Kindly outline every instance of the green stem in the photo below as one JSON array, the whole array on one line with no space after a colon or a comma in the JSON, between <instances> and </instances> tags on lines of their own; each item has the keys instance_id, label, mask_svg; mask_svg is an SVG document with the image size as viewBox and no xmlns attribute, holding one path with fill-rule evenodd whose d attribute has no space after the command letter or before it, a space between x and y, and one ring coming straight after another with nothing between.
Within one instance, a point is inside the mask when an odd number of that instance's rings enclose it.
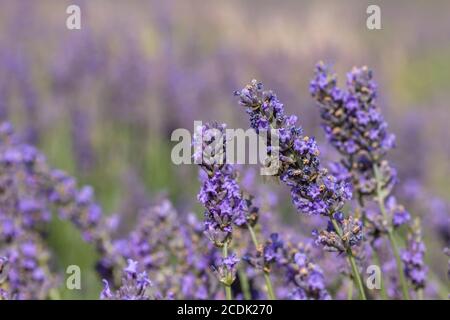
<instances>
[{"instance_id":1,"label":"green stem","mask_svg":"<svg viewBox=\"0 0 450 320\"><path fill-rule=\"evenodd\" d=\"M397 243L393 232L389 230L388 233L389 240L391 243L392 250L396 261L398 271L404 299L409 300L410 296L407 282L406 281L403 270L402 263L400 257Z\"/></svg>"},{"instance_id":2,"label":"green stem","mask_svg":"<svg viewBox=\"0 0 450 320\"><path fill-rule=\"evenodd\" d=\"M355 285L356 285L359 291L360 297L363 300L367 300L364 289L361 277L360 276L355 260L350 248L347 248L346 253L351 266L353 276L355 281ZM339 237L342 238L342 232L336 220L330 214L330 219Z\"/></svg>"},{"instance_id":3,"label":"green stem","mask_svg":"<svg viewBox=\"0 0 450 320\"><path fill-rule=\"evenodd\" d=\"M353 298L353 283L350 279L348 291L347 300L352 300Z\"/></svg>"},{"instance_id":4,"label":"green stem","mask_svg":"<svg viewBox=\"0 0 450 320\"><path fill-rule=\"evenodd\" d=\"M269 273L267 272L263 272L267 288L268 292L268 296L270 300L275 300L276 298L273 289Z\"/></svg>"},{"instance_id":5,"label":"green stem","mask_svg":"<svg viewBox=\"0 0 450 320\"><path fill-rule=\"evenodd\" d=\"M358 288L360 294L360 298L363 300L367 300L364 289L361 277L360 276L355 260L352 253L351 252L347 252L348 257L351 265L353 274L356 278L355 281Z\"/></svg>"},{"instance_id":6,"label":"green stem","mask_svg":"<svg viewBox=\"0 0 450 320\"><path fill-rule=\"evenodd\" d=\"M240 268L239 268L238 272L240 283L244 297L245 300L251 300L251 295L250 288L247 275L246 275L245 271Z\"/></svg>"},{"instance_id":7,"label":"green stem","mask_svg":"<svg viewBox=\"0 0 450 320\"><path fill-rule=\"evenodd\" d=\"M398 246L396 241L394 232L391 227L388 227L388 236L395 259L398 272L404 300L409 300L410 298L408 286L404 274L402 264L399 253ZM385 198L382 191L381 178L378 166L374 163L374 172L377 185L377 199L380 210L383 216L384 220L388 221L388 215L385 206L384 202Z\"/></svg>"},{"instance_id":8,"label":"green stem","mask_svg":"<svg viewBox=\"0 0 450 320\"><path fill-rule=\"evenodd\" d=\"M256 235L253 228L250 224L247 224L248 229L250 233L252 241L256 249L258 249L259 245Z\"/></svg>"},{"instance_id":9,"label":"green stem","mask_svg":"<svg viewBox=\"0 0 450 320\"><path fill-rule=\"evenodd\" d=\"M226 300L232 300L232 297L231 286L224 284L225 290ZM228 243L225 242L224 246L223 247L222 253L224 258L227 258L228 256Z\"/></svg>"},{"instance_id":10,"label":"green stem","mask_svg":"<svg viewBox=\"0 0 450 320\"><path fill-rule=\"evenodd\" d=\"M417 292L418 300L423 300L424 298L424 296L423 289L419 289Z\"/></svg>"},{"instance_id":11,"label":"green stem","mask_svg":"<svg viewBox=\"0 0 450 320\"><path fill-rule=\"evenodd\" d=\"M263 270L264 277L268 293L269 300L275 300L276 298L275 294L274 293L273 288L270 277L269 273ZM249 224L247 224L248 229L250 233L252 241L256 249L257 251L259 247L259 244L255 233L253 227Z\"/></svg>"},{"instance_id":12,"label":"green stem","mask_svg":"<svg viewBox=\"0 0 450 320\"><path fill-rule=\"evenodd\" d=\"M54 288L52 288L49 292L49 299L52 300L61 300L61 296L58 289Z\"/></svg>"}]
</instances>

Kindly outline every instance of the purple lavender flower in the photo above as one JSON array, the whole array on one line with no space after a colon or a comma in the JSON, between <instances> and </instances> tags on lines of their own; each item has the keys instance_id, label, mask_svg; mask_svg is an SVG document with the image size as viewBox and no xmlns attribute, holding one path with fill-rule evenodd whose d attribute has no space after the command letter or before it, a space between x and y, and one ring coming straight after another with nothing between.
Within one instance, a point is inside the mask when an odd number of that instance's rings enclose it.
<instances>
[{"instance_id":1,"label":"purple lavender flower","mask_svg":"<svg viewBox=\"0 0 450 320\"><path fill-rule=\"evenodd\" d=\"M124 237L113 240L112 250L107 254L103 256L98 266L106 280L112 280L114 272L118 272L117 268L125 261L129 260L136 261L128 264L127 271L134 268L138 265L149 274L158 290L160 297L171 297L181 299L206 299L205 292L215 297L217 289L215 276L209 271L209 266L213 264L217 257L213 246L204 236L201 224L194 215L181 216L168 200L163 200L158 204L142 210L132 231Z\"/></svg>"},{"instance_id":2,"label":"purple lavender flower","mask_svg":"<svg viewBox=\"0 0 450 320\"><path fill-rule=\"evenodd\" d=\"M281 166L277 176L291 188L291 194L293 202L298 211L310 215L328 215L341 209L346 200L350 199L352 194L350 185L344 181L339 181L326 170L320 167L319 150L314 138L303 136L303 129L296 126L297 116L285 116L284 107L272 91L263 91L263 86L254 79L251 84L235 93L239 98L239 104L245 107L247 112L250 116L251 127L257 131L272 129L278 129L280 140L280 158Z\"/></svg>"},{"instance_id":3,"label":"purple lavender flower","mask_svg":"<svg viewBox=\"0 0 450 320\"><path fill-rule=\"evenodd\" d=\"M274 233L270 235L270 238L266 243L263 250L264 258L264 259L267 263L271 263L276 261L279 260L279 252L283 247L283 242L280 238L278 234Z\"/></svg>"},{"instance_id":4,"label":"purple lavender flower","mask_svg":"<svg viewBox=\"0 0 450 320\"><path fill-rule=\"evenodd\" d=\"M281 258L284 244L280 237L277 233L272 233L267 241L254 252L245 255L242 259L247 262L253 267L262 270L267 273L271 272L272 265L276 264Z\"/></svg>"},{"instance_id":5,"label":"purple lavender flower","mask_svg":"<svg viewBox=\"0 0 450 320\"><path fill-rule=\"evenodd\" d=\"M122 281L120 288L115 292L112 291L107 280L103 280L104 288L100 295L100 299L105 300L147 300L154 299L154 295L150 292L150 288L152 284L148 277L146 271L138 272L138 263L130 259L128 262L128 266L123 270Z\"/></svg>"},{"instance_id":6,"label":"purple lavender flower","mask_svg":"<svg viewBox=\"0 0 450 320\"><path fill-rule=\"evenodd\" d=\"M4 256L7 260L8 269L2 277L7 284L7 289L3 289L3 295L10 299L43 299L47 298L51 290L56 284L47 264L50 258L50 253L43 240L43 233L50 220L50 208L47 196L51 185L47 179L47 168L44 157L37 150L30 146L18 143L14 134L11 124L3 122L0 126L0 188L2 192L0 199L0 241L2 245L0 249L0 256Z\"/></svg>"},{"instance_id":7,"label":"purple lavender flower","mask_svg":"<svg viewBox=\"0 0 450 320\"><path fill-rule=\"evenodd\" d=\"M330 142L343 154L356 154L355 160L377 161L386 154L386 152L394 146L394 136L386 131L387 125L375 104L377 84L372 80L372 72L367 67L355 68L347 75L347 81L348 91L343 91L337 87L336 75L331 74L327 66L320 62L316 65L315 76L310 85L310 91L314 98L318 101L325 131ZM362 165L361 161L356 163Z\"/></svg>"},{"instance_id":8,"label":"purple lavender flower","mask_svg":"<svg viewBox=\"0 0 450 320\"><path fill-rule=\"evenodd\" d=\"M331 297L326 288L325 284L325 280L322 269L317 265L313 263L309 256L309 251L306 247L300 246L295 246L288 242L284 249L284 265L288 282L294 286L289 295L289 299L302 300L308 300L312 299L317 300L329 300Z\"/></svg>"},{"instance_id":9,"label":"purple lavender flower","mask_svg":"<svg viewBox=\"0 0 450 320\"><path fill-rule=\"evenodd\" d=\"M346 220L342 219L337 220L334 214L339 212L347 201L351 199L352 189L349 181L338 179L320 166L319 150L314 139L303 135L301 128L294 126L298 117L285 115L284 106L272 91L263 91L263 86L254 79L251 84L234 94L239 96L239 104L245 107L247 112L250 116L251 127L258 132L269 129L277 129L279 133L279 152L280 168L278 174L280 180L286 183L291 189L291 198L298 211L310 215L323 215L329 218L335 233L345 246L343 250L339 247L339 251L344 251L351 262L353 274L357 282L361 297L365 300L365 294L361 279L354 260L354 254L351 247L359 244L362 232L361 224L351 219ZM272 141L270 136L267 141Z\"/></svg>"},{"instance_id":10,"label":"purple lavender flower","mask_svg":"<svg viewBox=\"0 0 450 320\"><path fill-rule=\"evenodd\" d=\"M407 210L401 205L397 204L397 202L394 196L392 196L387 199L386 204L386 208L390 213L392 217L392 225L396 228L408 223L411 221L411 216Z\"/></svg>"},{"instance_id":11,"label":"purple lavender flower","mask_svg":"<svg viewBox=\"0 0 450 320\"><path fill-rule=\"evenodd\" d=\"M280 179L291 188L291 196L298 211L311 215L322 215L331 217L342 208L345 202L350 199L352 194L350 185L346 179L342 179L342 175L338 179L320 166L319 151L314 139L302 135L302 129L295 126L296 116L285 116L283 105L271 91L263 91L263 86L254 79L251 84L235 94L240 98L239 103L244 106L252 119L270 119L270 126L283 132L288 132L286 140L280 140L280 154L281 168L279 173ZM251 122L252 127L256 130L267 130L266 126L258 126L258 122ZM360 243L352 238L343 240L344 244L353 245ZM337 229L334 234L339 238L337 234Z\"/></svg>"},{"instance_id":12,"label":"purple lavender flower","mask_svg":"<svg viewBox=\"0 0 450 320\"><path fill-rule=\"evenodd\" d=\"M47 265L50 253L38 235L33 235L27 232L17 239L0 253L5 256L0 260L0 284L6 282L6 290L4 290L5 297L16 300L45 299L49 296L50 290L56 286L55 278L50 272Z\"/></svg>"},{"instance_id":13,"label":"purple lavender flower","mask_svg":"<svg viewBox=\"0 0 450 320\"><path fill-rule=\"evenodd\" d=\"M222 283L226 286L231 286L235 280L237 271L237 266L240 260L237 257L235 253L226 257L222 257L212 268L218 279Z\"/></svg>"},{"instance_id":14,"label":"purple lavender flower","mask_svg":"<svg viewBox=\"0 0 450 320\"><path fill-rule=\"evenodd\" d=\"M61 217L70 220L82 233L85 240L95 244L100 254L107 253L111 245L109 241L107 223L102 219L101 208L95 201L92 188L88 187L78 189L75 179L60 171L52 169L48 164L43 154L33 147L22 143L15 136L12 126L8 123L2 123L0 127L0 188L4 191L0 199L0 240L5 244L0 253L8 258L11 267L8 277L10 290L9 297L16 299L46 298L55 284L47 263L51 256L45 244L44 239L45 230L51 219L51 212L53 208L57 209Z\"/></svg>"},{"instance_id":15,"label":"purple lavender flower","mask_svg":"<svg viewBox=\"0 0 450 320\"><path fill-rule=\"evenodd\" d=\"M363 194L371 194L375 192L376 183L372 182L373 178L373 163L380 164L387 151L394 147L394 136L387 131L387 124L384 120L376 104L377 86L373 80L372 72L367 67L355 68L347 75L347 90L343 90L337 87L337 76L331 73L326 65L321 62L316 65L315 76L310 84L310 92L317 102L323 122L323 126L327 139L343 156L342 161L348 171L352 172L355 187L357 192ZM390 180L396 180L393 172L386 176Z\"/></svg>"},{"instance_id":16,"label":"purple lavender flower","mask_svg":"<svg viewBox=\"0 0 450 320\"><path fill-rule=\"evenodd\" d=\"M353 68L351 72L347 74L347 89L343 90L337 87L336 75L332 74L326 65L320 62L316 65L315 76L310 85L310 92L316 100L321 113L324 130L328 140L342 155L341 162L351 175L356 192L359 206L366 221L369 232L374 238L386 234L391 244L392 250L395 256L404 298L409 300L409 292L401 264L394 233L397 228L410 222L411 216L402 206L397 204L395 198L391 196L393 187L397 181L397 172L384 158L387 152L395 146L395 136L389 133L385 122L376 103L377 89L372 73L367 67ZM366 199L377 201L379 208L380 215L369 216L365 203ZM406 277L411 278L416 270L405 264L404 268ZM420 275L425 275L424 271Z\"/></svg>"},{"instance_id":17,"label":"purple lavender flower","mask_svg":"<svg viewBox=\"0 0 450 320\"><path fill-rule=\"evenodd\" d=\"M313 230L313 235L316 239L316 244L323 246L325 250L330 251L336 251L340 253L345 252L350 247L357 246L361 243L363 236L362 232L363 228L362 223L359 219L355 219L352 217L348 217L350 218L335 219L341 228L343 234L339 235L335 228L332 224L329 224L327 230L323 230L319 232Z\"/></svg>"},{"instance_id":18,"label":"purple lavender flower","mask_svg":"<svg viewBox=\"0 0 450 320\"><path fill-rule=\"evenodd\" d=\"M407 248L401 251L400 255L402 260L404 264L404 270L406 278L411 282L415 290L423 289L425 286L428 271L428 267L425 265L424 260L425 251L426 251L425 245L422 241L419 233L416 230L409 238Z\"/></svg>"},{"instance_id":19,"label":"purple lavender flower","mask_svg":"<svg viewBox=\"0 0 450 320\"><path fill-rule=\"evenodd\" d=\"M211 125L208 124L199 129L200 137L197 135L195 139L203 138L202 141L194 142L201 144L194 157L198 160L200 156L204 156L200 165L206 174L206 176L202 176L202 185L198 197L199 202L206 208L205 215L205 233L210 240L218 247L222 247L227 243L231 241L233 230L233 225L242 226L247 222L246 213L248 212L247 203L243 198L239 187L235 179L236 173L233 167L229 164L224 163L225 155L225 142L222 142L224 135L225 125L215 124Z\"/></svg>"}]
</instances>

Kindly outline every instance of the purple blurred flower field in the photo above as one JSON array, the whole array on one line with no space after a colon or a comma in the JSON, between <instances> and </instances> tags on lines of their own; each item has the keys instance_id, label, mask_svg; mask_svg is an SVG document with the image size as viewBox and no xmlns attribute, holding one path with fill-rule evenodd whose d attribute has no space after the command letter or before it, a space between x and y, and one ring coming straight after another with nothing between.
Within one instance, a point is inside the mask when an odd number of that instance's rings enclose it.
<instances>
[{"instance_id":1,"label":"purple blurred flower field","mask_svg":"<svg viewBox=\"0 0 450 320\"><path fill-rule=\"evenodd\" d=\"M245 1L223 1L215 4L196 1L75 1L82 9L82 30L66 30L65 1L1 1L0 25L0 299L317 299L449 299L450 191L449 93L445 84L450 82L450 23L444 13L450 11L450 3L438 2L431 7L417 0L382 4L383 30L366 29L366 1ZM205 162L195 165L175 165L171 160L171 133L180 127L193 131L195 120L203 121L200 157L217 137L207 134L211 129L223 133L226 128L252 129L259 133L277 129L280 170L272 177L259 176L260 166ZM81 269L81 289L69 289L67 267L75 265Z\"/></svg>"}]
</instances>

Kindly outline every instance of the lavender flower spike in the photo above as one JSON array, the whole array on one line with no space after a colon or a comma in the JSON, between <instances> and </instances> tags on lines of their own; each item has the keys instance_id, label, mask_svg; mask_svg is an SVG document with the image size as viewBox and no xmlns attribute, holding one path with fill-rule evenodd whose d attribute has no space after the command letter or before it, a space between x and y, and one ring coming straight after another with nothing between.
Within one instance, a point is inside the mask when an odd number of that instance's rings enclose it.
<instances>
[{"instance_id":1,"label":"lavender flower spike","mask_svg":"<svg viewBox=\"0 0 450 320\"><path fill-rule=\"evenodd\" d=\"M395 146L395 136L387 131L388 126L382 115L376 102L377 94L377 86L374 80L372 71L366 67L352 69L347 75L347 89L343 90L337 87L337 78L324 63L320 62L316 65L314 78L310 83L310 92L315 99L320 110L323 126L327 139L342 154L341 163L352 179L359 205L368 224L369 233L377 237L384 235L388 237L395 257L398 270L404 298L408 300L409 294L394 234L399 227L410 223L411 219L410 215L403 206L398 205L392 193L392 189L397 181L396 172L384 158L388 151ZM381 215L370 216L366 214L365 203L367 199L376 201L380 209Z\"/></svg>"},{"instance_id":2,"label":"lavender flower spike","mask_svg":"<svg viewBox=\"0 0 450 320\"><path fill-rule=\"evenodd\" d=\"M231 286L235 280L237 271L237 266L240 260L237 258L236 254L232 254L232 255L222 258L217 265L212 267L212 269L216 274L220 282L227 286Z\"/></svg>"},{"instance_id":3,"label":"lavender flower spike","mask_svg":"<svg viewBox=\"0 0 450 320\"><path fill-rule=\"evenodd\" d=\"M297 117L293 115L289 116L285 115L284 106L272 91L263 91L263 85L255 80L240 91L234 92L239 98L239 104L245 107L246 111L250 116L251 127L257 131L272 129L278 129L280 149L280 158L281 166L278 174L281 180L291 188L291 196L294 204L298 211L310 215L329 215L340 210L346 201L350 199L352 195L351 185L346 181L339 181L325 169L320 167L319 150L314 138L303 135L303 129L296 126Z\"/></svg>"},{"instance_id":4,"label":"lavender flower spike","mask_svg":"<svg viewBox=\"0 0 450 320\"><path fill-rule=\"evenodd\" d=\"M103 300L147 300L154 299L153 295L149 291L151 283L147 276L147 272L138 272L138 263L130 259L129 258L127 267L123 270L122 283L120 288L116 292L112 292L110 288L109 284L107 280L103 280L104 288L99 297Z\"/></svg>"},{"instance_id":5,"label":"lavender flower spike","mask_svg":"<svg viewBox=\"0 0 450 320\"><path fill-rule=\"evenodd\" d=\"M235 179L236 174L232 165L224 163L225 156L225 125L216 123L211 125L207 124L198 128L194 140L194 145L200 145L201 147L194 156L206 175L201 178L202 184L198 197L199 202L206 208L204 226L206 235L213 243L217 248L222 248L223 260L216 269L219 275L219 279L224 285L227 299L231 301L231 285L235 278L235 265L238 262L228 256L228 246L232 238L234 225L242 226L247 222L246 218L247 206L239 187Z\"/></svg>"},{"instance_id":6,"label":"lavender flower spike","mask_svg":"<svg viewBox=\"0 0 450 320\"><path fill-rule=\"evenodd\" d=\"M342 240L346 247L334 247L337 251L345 252L350 262L361 297L365 299L365 295L362 281L356 266L351 247L359 244L362 237L362 227L358 228L356 236L351 239L355 241L347 241L346 236L342 230L349 221L341 217L340 211L346 202L351 199L352 191L349 181L342 179L338 179L320 166L319 150L314 138L304 136L302 128L296 126L297 117L293 115L289 116L285 115L284 106L272 91L263 91L263 85L254 80L240 91L236 91L235 95L239 97L239 104L245 107L246 112L250 115L250 126L258 132L263 130L274 129L278 130L279 142L280 168L278 173L279 179L291 188L291 197L297 211L310 215L325 215L331 223L331 229L328 235ZM272 141L270 136L267 141Z\"/></svg>"},{"instance_id":7,"label":"lavender flower spike","mask_svg":"<svg viewBox=\"0 0 450 320\"><path fill-rule=\"evenodd\" d=\"M420 228L417 219L416 224L413 229L409 236L407 248L400 252L401 259L404 265L404 272L406 277L411 283L416 291L422 290L425 286L428 271L428 267L424 264L424 257L426 249L425 245L421 239Z\"/></svg>"},{"instance_id":8,"label":"lavender flower spike","mask_svg":"<svg viewBox=\"0 0 450 320\"><path fill-rule=\"evenodd\" d=\"M213 151L208 156L200 165L206 174L206 177L202 177L202 185L198 197L199 202L206 208L204 226L207 237L218 247L222 247L230 242L232 237L233 225L241 226L246 223L245 212L247 211L246 207L246 203L242 196L240 189L235 179L236 174L233 167L229 164L222 163L215 158L219 152L225 152L224 148L220 148L221 140L224 136L225 125L215 124L211 125L208 124L199 129L203 137L201 152L210 150L211 145L218 143L217 147L220 151ZM215 135L210 132L218 133Z\"/></svg>"}]
</instances>

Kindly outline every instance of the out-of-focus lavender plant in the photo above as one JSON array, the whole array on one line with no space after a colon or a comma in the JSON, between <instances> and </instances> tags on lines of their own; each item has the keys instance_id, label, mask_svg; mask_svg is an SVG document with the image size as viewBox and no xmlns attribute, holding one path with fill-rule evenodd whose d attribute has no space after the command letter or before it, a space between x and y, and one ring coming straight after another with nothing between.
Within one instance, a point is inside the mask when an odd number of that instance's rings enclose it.
<instances>
[{"instance_id":1,"label":"out-of-focus lavender plant","mask_svg":"<svg viewBox=\"0 0 450 320\"><path fill-rule=\"evenodd\" d=\"M444 250L444 253L449 257L448 264L447 273L447 277L450 281L450 249L446 247Z\"/></svg>"},{"instance_id":2,"label":"out-of-focus lavender plant","mask_svg":"<svg viewBox=\"0 0 450 320\"><path fill-rule=\"evenodd\" d=\"M239 98L239 104L245 108L250 117L250 125L256 132L267 131L274 129L278 129L280 166L277 176L291 188L291 196L294 204L298 211L310 215L322 215L328 218L330 224L328 230L318 233L317 243L323 245L325 249L330 249L347 254L361 298L366 298L361 278L356 264L352 247L358 245L362 237L362 229L361 222L350 217L345 218L341 210L345 203L352 195L351 187L347 180L339 180L320 165L319 150L314 138L303 135L302 128L296 126L297 117L284 115L284 106L272 91L263 91L263 85L255 80L236 94Z\"/></svg>"},{"instance_id":3,"label":"out-of-focus lavender plant","mask_svg":"<svg viewBox=\"0 0 450 320\"><path fill-rule=\"evenodd\" d=\"M1 253L6 258L3 258L3 271L5 275L4 285L0 279L0 290L3 291L4 296L0 298L7 299L21 300L57 298L56 292L57 280L56 276L50 271L48 267L51 257L50 253L43 240L39 235L21 230L21 234L17 236L14 240L9 242L8 245Z\"/></svg>"},{"instance_id":4,"label":"out-of-focus lavender plant","mask_svg":"<svg viewBox=\"0 0 450 320\"><path fill-rule=\"evenodd\" d=\"M423 298L422 294L423 294L422 290L424 289L428 272L428 268L425 264L424 259L425 252L426 250L425 245L422 240L420 226L417 222L413 229L410 233L408 239L407 247L400 252L401 259L404 265L404 270L406 277L411 283L415 291Z\"/></svg>"},{"instance_id":5,"label":"out-of-focus lavender plant","mask_svg":"<svg viewBox=\"0 0 450 320\"><path fill-rule=\"evenodd\" d=\"M216 280L209 268L218 258L212 245L203 235L203 229L199 227L200 223L192 214L181 217L167 199L156 205L142 210L131 232L123 238L119 238L113 241L113 249L110 254L104 256L100 262L99 269L105 280L112 280L114 285L120 284L120 279L114 277L122 268L124 262L131 259L139 263L142 269L148 273L161 296L157 298L196 299L206 299L217 294Z\"/></svg>"},{"instance_id":6,"label":"out-of-focus lavender plant","mask_svg":"<svg viewBox=\"0 0 450 320\"><path fill-rule=\"evenodd\" d=\"M52 274L47 269L47 263L50 258L48 250L43 241L45 227L50 219L50 210L48 206L47 192L51 186L45 175L47 168L43 156L30 146L18 144L15 138L11 124L5 122L0 124L0 242L1 246L0 255L6 257L3 263L6 267L4 271L3 297L11 299L43 299L49 296L51 290L55 285Z\"/></svg>"},{"instance_id":7,"label":"out-of-focus lavender plant","mask_svg":"<svg viewBox=\"0 0 450 320\"><path fill-rule=\"evenodd\" d=\"M0 121L7 121L9 114L9 106L13 98L13 93L17 93L17 97L22 107L26 126L23 135L24 140L29 143L34 144L38 143L40 138L39 121L39 111L37 107L38 101L38 97L36 89L36 84L33 77L32 69L29 57L24 53L23 48L14 48L1 49L0 56L0 65L5 72L0 79Z\"/></svg>"},{"instance_id":8,"label":"out-of-focus lavender plant","mask_svg":"<svg viewBox=\"0 0 450 320\"><path fill-rule=\"evenodd\" d=\"M96 89L94 79L105 72L107 55L106 52L107 48L105 42L93 40L92 30L83 30L72 34L61 44L61 48L57 50L51 66L51 73L52 87L55 92L56 103L67 109L71 131L72 145L77 164L83 173L92 168L95 162L92 138L92 121L91 117L92 111L87 109L86 103L92 104L92 101L86 101L85 96L85 92L90 92ZM91 110L93 105L89 105Z\"/></svg>"},{"instance_id":9,"label":"out-of-focus lavender plant","mask_svg":"<svg viewBox=\"0 0 450 320\"><path fill-rule=\"evenodd\" d=\"M46 158L38 150L31 146L20 142L14 134L12 124L5 122L0 124L0 241L2 248L0 255L4 255L8 261L9 269L6 282L8 288L5 292L10 299L43 299L50 295L54 294L55 283L48 269L50 254L45 244L45 232L51 218L51 209L56 208L62 218L70 220L83 234L84 240L95 244L100 253L106 253L109 249L109 231L106 227L106 223L101 222L101 210L99 205L94 202L92 187L77 188L75 179L60 171L52 169L47 163Z\"/></svg>"}]
</instances>

